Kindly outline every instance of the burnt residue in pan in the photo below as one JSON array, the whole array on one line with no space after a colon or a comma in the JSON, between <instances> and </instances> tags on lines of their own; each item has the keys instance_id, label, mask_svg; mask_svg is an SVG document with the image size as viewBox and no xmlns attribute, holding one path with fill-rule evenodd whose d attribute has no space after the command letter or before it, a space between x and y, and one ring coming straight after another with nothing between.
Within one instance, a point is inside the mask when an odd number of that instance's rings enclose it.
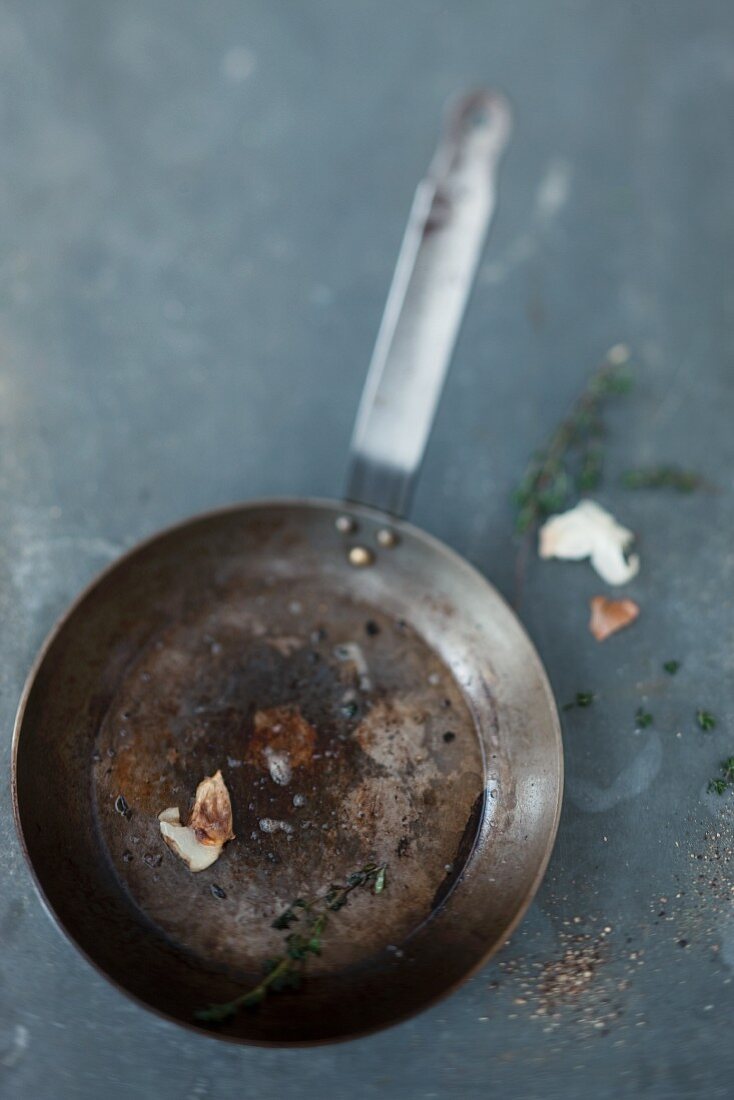
<instances>
[{"instance_id":1,"label":"burnt residue in pan","mask_svg":"<svg viewBox=\"0 0 734 1100\"><path fill-rule=\"evenodd\" d=\"M279 940L269 921L291 899L337 880L373 858L389 863L389 889L380 900L380 921L375 921L368 896L354 898L313 970L340 968L402 942L430 916L460 874L482 820L485 781L482 757L472 718L449 671L411 628L376 609L297 583L207 603L152 639L121 680L95 746L94 791L98 821L115 872L141 910L180 948L242 972L257 971ZM194 875L163 846L156 815L167 806L179 806L186 822L197 783L221 768L232 798L235 838L212 869Z\"/></svg>"}]
</instances>

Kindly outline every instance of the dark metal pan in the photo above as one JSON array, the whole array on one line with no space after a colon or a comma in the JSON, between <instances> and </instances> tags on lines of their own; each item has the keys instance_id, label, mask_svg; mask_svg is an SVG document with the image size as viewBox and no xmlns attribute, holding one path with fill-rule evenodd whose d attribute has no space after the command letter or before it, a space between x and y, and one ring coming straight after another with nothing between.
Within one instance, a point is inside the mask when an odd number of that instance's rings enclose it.
<instances>
[{"instance_id":1,"label":"dark metal pan","mask_svg":"<svg viewBox=\"0 0 734 1100\"><path fill-rule=\"evenodd\" d=\"M556 708L540 661L519 623L495 590L454 552L401 519L421 459L493 207L497 164L509 130L509 109L498 95L479 93L463 99L451 115L431 168L416 196L356 426L346 503L314 500L257 502L198 517L156 536L123 557L90 586L51 633L29 677L18 712L14 738L13 793L17 826L41 895L62 929L101 972L140 1003L172 1019L242 1043L297 1044L343 1039L391 1024L442 996L484 962L521 918L545 869L557 827L562 781L562 751ZM387 888L378 896L360 889L331 921L321 956L310 959L301 989L279 992L214 1029L195 1019L201 1006L231 999L259 982L266 960L279 952L284 937L270 922L290 900L343 878L372 860L387 863ZM213 867L194 875L161 841L157 814L178 804L184 816L199 780L221 768L232 796L235 836ZM267 761L274 748L287 756L289 775L274 778Z\"/></svg>"}]
</instances>

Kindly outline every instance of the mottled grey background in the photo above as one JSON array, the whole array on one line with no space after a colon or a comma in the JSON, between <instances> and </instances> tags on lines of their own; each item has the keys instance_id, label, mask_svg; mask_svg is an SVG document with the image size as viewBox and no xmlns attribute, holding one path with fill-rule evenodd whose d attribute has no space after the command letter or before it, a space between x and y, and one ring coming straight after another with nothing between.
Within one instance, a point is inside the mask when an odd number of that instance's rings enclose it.
<instances>
[{"instance_id":1,"label":"mottled grey background","mask_svg":"<svg viewBox=\"0 0 734 1100\"><path fill-rule=\"evenodd\" d=\"M0 707L2 712L0 827L0 1093L1 1097L168 1098L506 1098L731 1097L733 1088L734 918L731 907L732 800L706 795L706 782L734 746L732 698L734 215L734 8L724 0L617 2L582 0L311 0L119 0L4 0L0 5ZM187 1035L141 1011L107 986L54 930L33 892L13 831L7 783L12 722L24 675L47 629L81 585L121 550L160 526L221 503L265 494L338 494L350 427L414 185L427 162L444 96L473 82L496 82L515 102L517 129L502 175L501 204L424 470L413 518L466 554L512 599L515 563L510 493L530 452L545 438L608 346L623 340L633 349L638 388L611 413L608 476L599 498L639 533L643 571L628 591L643 607L635 628L600 647L587 635L586 600L604 588L587 565L531 563L521 610L562 703L580 687L599 692L593 709L566 715L567 800L550 872L526 921L504 953L451 999L392 1031L344 1046L307 1051L244 1050ZM575 932L597 938L606 926L602 957L583 993L548 1019L540 967L557 965ZM671 459L700 469L717 489L688 498L625 492L614 483L625 465ZM692 722L699 704L716 712L718 728L706 736ZM645 697L656 723L635 734L633 713ZM662 659L684 661L675 680L660 675Z\"/></svg>"}]
</instances>

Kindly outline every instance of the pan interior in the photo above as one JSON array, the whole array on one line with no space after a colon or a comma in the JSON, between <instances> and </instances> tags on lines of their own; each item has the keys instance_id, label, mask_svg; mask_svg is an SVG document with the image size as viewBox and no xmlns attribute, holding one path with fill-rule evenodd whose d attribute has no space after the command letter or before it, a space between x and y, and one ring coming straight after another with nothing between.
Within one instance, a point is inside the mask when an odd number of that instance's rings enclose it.
<instances>
[{"instance_id":1,"label":"pan interior","mask_svg":"<svg viewBox=\"0 0 734 1100\"><path fill-rule=\"evenodd\" d=\"M128 662L113 694L93 748L93 797L98 826L112 868L133 902L180 953L245 980L255 980L267 960L282 951L283 934L270 927L273 919L292 899L313 894L371 861L388 863L388 888L379 898L358 891L330 925L327 950L308 967L314 974L342 970L387 952L400 956L408 939L446 898L470 855L478 828L490 807L482 750L471 714L450 671L407 622L310 578L209 591L180 617L162 626ZM162 842L157 817L163 809L176 805L187 822L197 783L220 768L232 798L235 836L213 867L194 875Z\"/></svg>"}]
</instances>

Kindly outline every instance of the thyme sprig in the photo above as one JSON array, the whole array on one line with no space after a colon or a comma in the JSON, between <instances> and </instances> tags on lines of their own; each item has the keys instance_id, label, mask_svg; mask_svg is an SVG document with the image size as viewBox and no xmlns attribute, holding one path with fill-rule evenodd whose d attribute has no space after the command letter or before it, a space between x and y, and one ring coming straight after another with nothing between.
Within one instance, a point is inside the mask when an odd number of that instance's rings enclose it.
<instances>
[{"instance_id":1,"label":"thyme sprig","mask_svg":"<svg viewBox=\"0 0 734 1100\"><path fill-rule=\"evenodd\" d=\"M230 1001L210 1005L193 1013L196 1019L206 1023L221 1023L232 1018L243 1008L251 1008L260 1004L268 994L299 988L308 957L322 953L322 938L332 914L346 906L350 894L356 889L371 886L375 894L381 894L387 885L387 864L370 863L348 876L344 884L331 884L324 893L308 899L296 898L272 923L273 928L287 933L283 955L267 961L265 975L257 986Z\"/></svg>"},{"instance_id":2,"label":"thyme sprig","mask_svg":"<svg viewBox=\"0 0 734 1100\"><path fill-rule=\"evenodd\" d=\"M632 386L632 376L626 365L629 354L625 347L619 346L611 349L602 365L590 378L583 392L574 403L565 419L559 424L545 447L533 456L515 493L517 509L516 531L523 534L551 514L562 511L574 494L590 491L599 485L603 463L603 449L601 443L604 434L603 411L606 402L610 397L628 393Z\"/></svg>"},{"instance_id":3,"label":"thyme sprig","mask_svg":"<svg viewBox=\"0 0 734 1100\"><path fill-rule=\"evenodd\" d=\"M703 486L703 478L695 472L673 465L658 465L627 470L622 476L621 483L625 488L634 490L653 489L672 489L680 493L690 494Z\"/></svg>"}]
</instances>

